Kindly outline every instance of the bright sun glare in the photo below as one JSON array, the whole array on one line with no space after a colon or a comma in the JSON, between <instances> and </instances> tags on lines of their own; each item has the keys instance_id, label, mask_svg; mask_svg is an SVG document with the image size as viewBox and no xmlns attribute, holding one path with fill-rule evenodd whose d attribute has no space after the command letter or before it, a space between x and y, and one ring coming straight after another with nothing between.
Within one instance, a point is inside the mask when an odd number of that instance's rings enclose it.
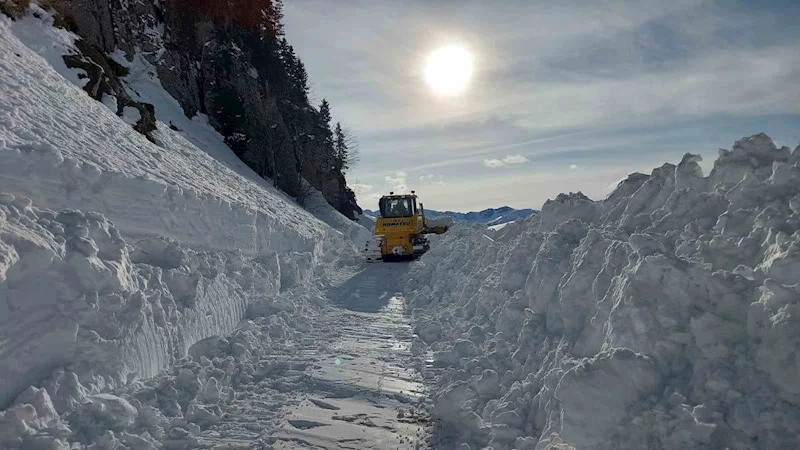
<instances>
[{"instance_id":1,"label":"bright sun glare","mask_svg":"<svg viewBox=\"0 0 800 450\"><path fill-rule=\"evenodd\" d=\"M427 60L424 72L425 79L427 83L437 94L449 96L463 92L469 83L472 73L472 57L470 53L462 47L456 46L447 46L438 49L431 53Z\"/></svg>"}]
</instances>

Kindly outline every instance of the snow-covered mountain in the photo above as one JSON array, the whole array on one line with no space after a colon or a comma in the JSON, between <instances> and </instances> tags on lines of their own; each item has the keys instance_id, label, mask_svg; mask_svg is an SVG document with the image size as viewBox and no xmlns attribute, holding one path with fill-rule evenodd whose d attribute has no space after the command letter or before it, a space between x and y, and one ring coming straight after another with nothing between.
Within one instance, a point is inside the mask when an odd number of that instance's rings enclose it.
<instances>
[{"instance_id":1,"label":"snow-covered mountain","mask_svg":"<svg viewBox=\"0 0 800 450\"><path fill-rule=\"evenodd\" d=\"M536 210L530 209L516 209L506 206L498 208L491 208L480 211L467 213L448 211L441 211L425 209L425 215L432 218L443 217L451 217L455 223L473 223L491 225L498 225L526 218L536 213ZM365 214L375 217L380 215L379 211L365 210Z\"/></svg>"}]
</instances>

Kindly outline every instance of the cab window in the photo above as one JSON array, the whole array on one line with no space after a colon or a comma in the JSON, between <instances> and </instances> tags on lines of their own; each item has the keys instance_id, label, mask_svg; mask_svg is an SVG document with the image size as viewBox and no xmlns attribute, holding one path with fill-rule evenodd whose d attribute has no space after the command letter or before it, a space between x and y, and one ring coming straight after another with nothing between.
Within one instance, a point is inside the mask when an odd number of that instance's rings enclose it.
<instances>
[{"instance_id":1,"label":"cab window","mask_svg":"<svg viewBox=\"0 0 800 450\"><path fill-rule=\"evenodd\" d=\"M383 199L380 203L381 216L384 218L391 218L410 217L414 214L412 198L401 198L399 199Z\"/></svg>"}]
</instances>

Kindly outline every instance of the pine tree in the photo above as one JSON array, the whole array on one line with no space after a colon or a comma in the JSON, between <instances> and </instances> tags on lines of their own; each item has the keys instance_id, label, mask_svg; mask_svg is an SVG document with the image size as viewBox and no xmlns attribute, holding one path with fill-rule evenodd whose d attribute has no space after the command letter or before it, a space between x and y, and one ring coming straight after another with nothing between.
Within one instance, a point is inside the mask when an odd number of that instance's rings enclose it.
<instances>
[{"instance_id":1,"label":"pine tree","mask_svg":"<svg viewBox=\"0 0 800 450\"><path fill-rule=\"evenodd\" d=\"M309 91L308 82L308 75L303 62L297 56L292 46L287 42L285 38L278 39L278 50L280 59L283 65L284 83L278 83L283 98L287 99L298 107L305 107L308 103L308 95Z\"/></svg>"},{"instance_id":2,"label":"pine tree","mask_svg":"<svg viewBox=\"0 0 800 450\"><path fill-rule=\"evenodd\" d=\"M344 171L349 168L348 161L348 147L346 141L345 133L342 128L339 122L337 121L334 132L334 146L336 158L336 166L339 171Z\"/></svg>"},{"instance_id":3,"label":"pine tree","mask_svg":"<svg viewBox=\"0 0 800 450\"><path fill-rule=\"evenodd\" d=\"M267 6L261 11L264 18L262 29L264 33L271 37L283 36L284 32L282 20L283 20L283 0L269 0Z\"/></svg>"},{"instance_id":4,"label":"pine tree","mask_svg":"<svg viewBox=\"0 0 800 450\"><path fill-rule=\"evenodd\" d=\"M335 170L336 166L336 156L333 139L333 135L331 131L330 124L332 119L330 111L330 106L327 100L323 99L319 108L319 123L321 138L320 144L321 146L323 169L325 171Z\"/></svg>"},{"instance_id":5,"label":"pine tree","mask_svg":"<svg viewBox=\"0 0 800 450\"><path fill-rule=\"evenodd\" d=\"M296 99L295 100L304 104L308 104L308 95L309 91L308 80L308 75L303 62L297 57L296 63L293 69L292 77Z\"/></svg>"},{"instance_id":6,"label":"pine tree","mask_svg":"<svg viewBox=\"0 0 800 450\"><path fill-rule=\"evenodd\" d=\"M321 126L323 126L330 131L330 123L332 119L330 111L330 106L328 101L323 98L319 108L319 113Z\"/></svg>"},{"instance_id":7,"label":"pine tree","mask_svg":"<svg viewBox=\"0 0 800 450\"><path fill-rule=\"evenodd\" d=\"M283 65L283 69L281 79L277 87L279 91L278 94L282 97L288 99L292 98L296 83L293 76L297 66L298 60L295 54L293 47L287 42L285 38L279 39L278 46L279 56Z\"/></svg>"}]
</instances>

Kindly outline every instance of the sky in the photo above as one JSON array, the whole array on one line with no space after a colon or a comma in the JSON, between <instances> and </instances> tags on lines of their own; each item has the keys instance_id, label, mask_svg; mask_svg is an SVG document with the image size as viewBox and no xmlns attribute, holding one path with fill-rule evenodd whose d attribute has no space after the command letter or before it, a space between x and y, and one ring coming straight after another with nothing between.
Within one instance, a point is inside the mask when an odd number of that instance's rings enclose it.
<instances>
[{"instance_id":1,"label":"sky","mask_svg":"<svg viewBox=\"0 0 800 450\"><path fill-rule=\"evenodd\" d=\"M334 119L350 128L358 141L360 160L346 175L364 209L375 209L379 196L394 191L415 190L429 209L466 211L503 206L538 208L562 192L580 192L600 200L631 172L647 173L666 162L677 163L686 152L703 155L706 175L721 148L730 149L736 140L765 131L777 144L796 148L800 142L800 2L793 0L747 1L727 0L547 1L417 0L286 0L284 7L286 36L306 65L311 80L312 100L329 99ZM458 95L440 96L425 82L424 71L428 55L446 45L468 50L474 67L467 88Z\"/></svg>"}]
</instances>

